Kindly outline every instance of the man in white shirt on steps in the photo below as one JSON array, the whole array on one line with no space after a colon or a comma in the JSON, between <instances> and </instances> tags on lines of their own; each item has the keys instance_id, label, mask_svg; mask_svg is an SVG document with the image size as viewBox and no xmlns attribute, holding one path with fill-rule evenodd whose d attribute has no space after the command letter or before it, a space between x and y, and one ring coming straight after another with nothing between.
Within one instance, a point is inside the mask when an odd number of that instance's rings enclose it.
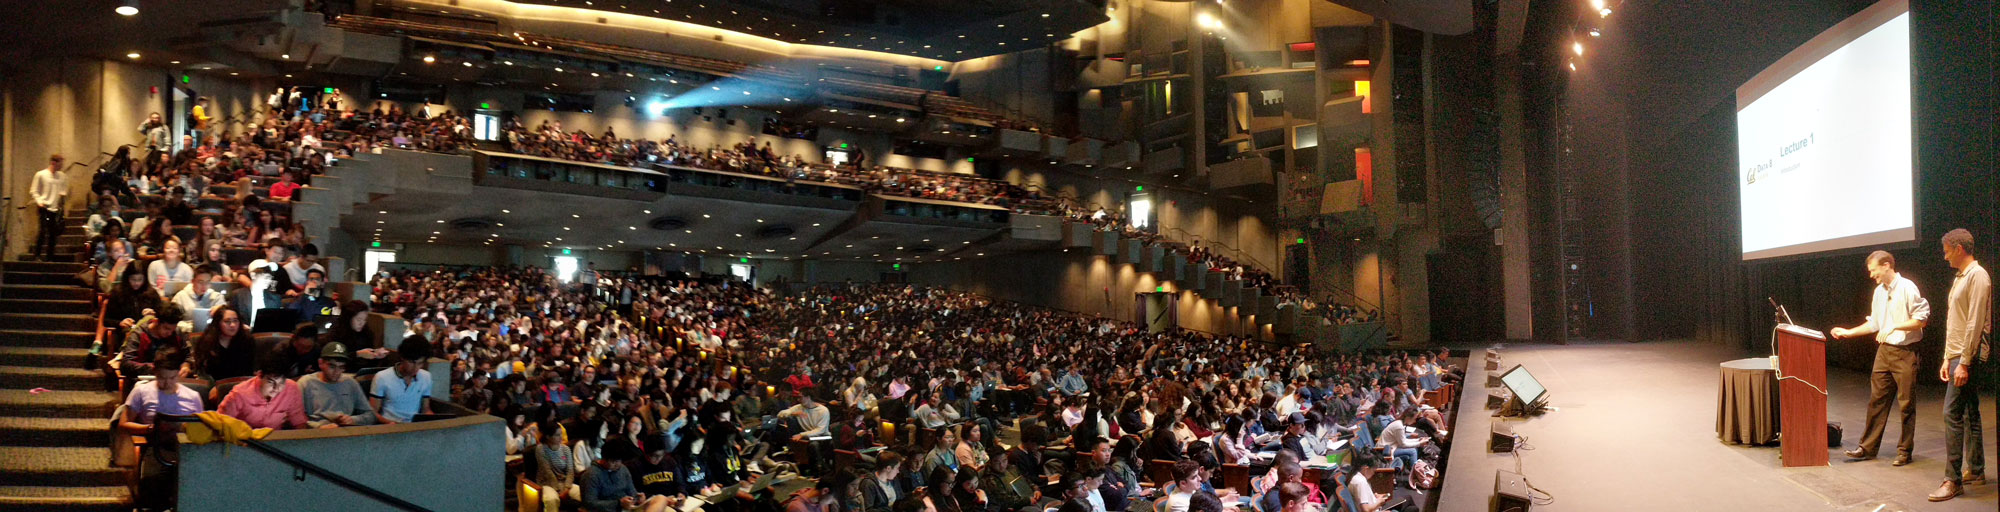
<instances>
[{"instance_id":1,"label":"man in white shirt on steps","mask_svg":"<svg viewBox=\"0 0 2000 512\"><path fill-rule=\"evenodd\" d=\"M67 177L64 171L65 158L60 154L51 154L48 161L48 167L35 173L31 185L31 195L36 204L40 222L38 235L31 249L35 257L44 261L53 260L58 239L63 230L62 204L68 193Z\"/></svg>"}]
</instances>

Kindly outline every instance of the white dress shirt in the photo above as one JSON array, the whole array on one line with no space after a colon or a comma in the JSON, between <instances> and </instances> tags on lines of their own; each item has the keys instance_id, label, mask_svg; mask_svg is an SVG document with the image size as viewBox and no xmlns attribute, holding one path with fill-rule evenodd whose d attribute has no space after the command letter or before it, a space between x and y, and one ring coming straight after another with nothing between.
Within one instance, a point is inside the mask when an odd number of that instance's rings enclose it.
<instances>
[{"instance_id":1,"label":"white dress shirt","mask_svg":"<svg viewBox=\"0 0 2000 512\"><path fill-rule=\"evenodd\" d=\"M31 185L31 195L38 206L46 210L55 211L59 209L63 199L67 194L66 173L60 170L53 170L45 168L36 172Z\"/></svg>"},{"instance_id":2,"label":"white dress shirt","mask_svg":"<svg viewBox=\"0 0 2000 512\"><path fill-rule=\"evenodd\" d=\"M1893 327L1911 320L1928 320L1929 306L1919 293L1915 284L1897 273L1888 286L1878 286L1874 291L1869 322L1875 329L1875 341L1896 346L1909 346L1921 340L1922 330L1894 330Z\"/></svg>"}]
</instances>

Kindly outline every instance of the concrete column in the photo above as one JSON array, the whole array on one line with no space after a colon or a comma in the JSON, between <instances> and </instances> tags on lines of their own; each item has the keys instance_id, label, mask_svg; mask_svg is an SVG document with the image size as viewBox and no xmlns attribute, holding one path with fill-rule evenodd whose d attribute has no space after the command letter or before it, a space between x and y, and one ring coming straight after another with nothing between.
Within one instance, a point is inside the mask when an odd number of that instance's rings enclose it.
<instances>
[{"instance_id":1,"label":"concrete column","mask_svg":"<svg viewBox=\"0 0 2000 512\"><path fill-rule=\"evenodd\" d=\"M1520 56L1514 52L1495 57L1495 104L1499 114L1500 159L1499 168L1502 208L1502 226L1496 236L1501 247L1505 335L1508 340L1528 340L1534 338L1529 237L1528 186L1523 145L1524 114L1522 103L1522 86L1519 74Z\"/></svg>"}]
</instances>

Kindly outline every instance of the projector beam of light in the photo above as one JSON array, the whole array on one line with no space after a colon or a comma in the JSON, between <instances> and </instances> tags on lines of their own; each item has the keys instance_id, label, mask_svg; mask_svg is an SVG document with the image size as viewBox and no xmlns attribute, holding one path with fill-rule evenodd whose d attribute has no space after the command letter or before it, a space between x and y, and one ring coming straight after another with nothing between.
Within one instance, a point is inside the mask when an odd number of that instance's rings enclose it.
<instances>
[{"instance_id":1,"label":"projector beam of light","mask_svg":"<svg viewBox=\"0 0 2000 512\"><path fill-rule=\"evenodd\" d=\"M670 89L661 93L667 96L664 100L649 103L646 108L657 115L662 115L665 110L689 108L730 108L779 106L788 103L785 99L800 95L801 91L735 78L722 78L710 82L690 85L683 91L676 93Z\"/></svg>"}]
</instances>

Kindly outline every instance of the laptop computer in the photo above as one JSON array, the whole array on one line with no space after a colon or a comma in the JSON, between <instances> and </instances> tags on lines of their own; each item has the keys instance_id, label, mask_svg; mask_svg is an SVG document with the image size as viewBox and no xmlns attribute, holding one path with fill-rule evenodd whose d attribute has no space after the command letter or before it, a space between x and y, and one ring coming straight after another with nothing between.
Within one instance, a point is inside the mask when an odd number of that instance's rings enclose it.
<instances>
[{"instance_id":1,"label":"laptop computer","mask_svg":"<svg viewBox=\"0 0 2000 512\"><path fill-rule=\"evenodd\" d=\"M196 308L192 311L188 312L188 317L192 325L193 332L200 333L206 331L212 318L212 310L206 309Z\"/></svg>"},{"instance_id":2,"label":"laptop computer","mask_svg":"<svg viewBox=\"0 0 2000 512\"><path fill-rule=\"evenodd\" d=\"M292 332L301 321L301 316L297 310L274 308L265 308L256 311L252 329L252 333L271 332Z\"/></svg>"}]
</instances>

